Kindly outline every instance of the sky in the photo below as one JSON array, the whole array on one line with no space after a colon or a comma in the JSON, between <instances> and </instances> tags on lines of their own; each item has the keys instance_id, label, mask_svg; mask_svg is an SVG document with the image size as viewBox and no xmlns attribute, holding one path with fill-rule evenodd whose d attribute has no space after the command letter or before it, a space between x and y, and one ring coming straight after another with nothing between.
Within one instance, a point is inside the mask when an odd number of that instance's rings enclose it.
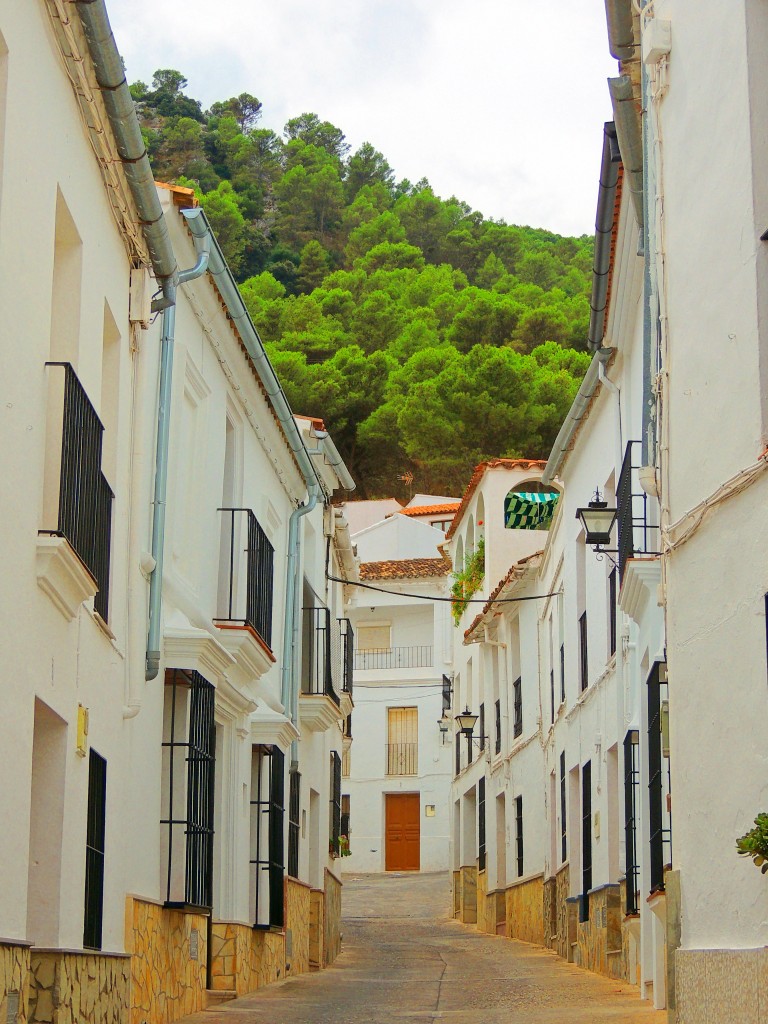
<instances>
[{"instance_id":1,"label":"sky","mask_svg":"<svg viewBox=\"0 0 768 1024\"><path fill-rule=\"evenodd\" d=\"M150 82L156 68L175 68L188 78L187 94L208 105L248 91L263 103L261 126L280 132L288 119L311 111L343 130L353 151L366 140L383 153L399 179L426 179L443 199L454 195L488 218L547 228L562 234L593 234L604 121L612 118L606 79L618 71L608 52L604 0L472 0L334 0L186 0L183 6L148 0L106 0L113 30L130 79Z\"/></svg>"}]
</instances>

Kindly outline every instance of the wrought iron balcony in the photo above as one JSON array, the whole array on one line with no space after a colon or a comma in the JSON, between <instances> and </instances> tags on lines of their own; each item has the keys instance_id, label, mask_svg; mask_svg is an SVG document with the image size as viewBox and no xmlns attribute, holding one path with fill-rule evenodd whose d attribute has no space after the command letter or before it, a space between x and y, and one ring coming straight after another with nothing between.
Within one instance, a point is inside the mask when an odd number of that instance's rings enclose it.
<instances>
[{"instance_id":1,"label":"wrought iron balcony","mask_svg":"<svg viewBox=\"0 0 768 1024\"><path fill-rule=\"evenodd\" d=\"M391 776L417 775L418 770L418 744L414 742L387 744L387 760L386 775Z\"/></svg>"},{"instance_id":2,"label":"wrought iron balcony","mask_svg":"<svg viewBox=\"0 0 768 1024\"><path fill-rule=\"evenodd\" d=\"M49 414L51 425L49 436L59 466L56 480L46 485L45 516L56 520L40 532L64 537L93 577L98 587L93 606L103 620L108 622L110 554L113 493L101 469L103 426L71 364L50 362L45 365L53 371L49 401Z\"/></svg>"},{"instance_id":3,"label":"wrought iron balcony","mask_svg":"<svg viewBox=\"0 0 768 1024\"><path fill-rule=\"evenodd\" d=\"M376 670L426 668L433 666L433 645L415 645L417 646L394 647L386 649L355 650L354 665L357 670Z\"/></svg>"},{"instance_id":4,"label":"wrought iron balcony","mask_svg":"<svg viewBox=\"0 0 768 1024\"><path fill-rule=\"evenodd\" d=\"M216 622L238 624L251 627L267 646L271 648L274 568L274 550L251 508L220 508L223 517L224 537L222 545L222 557L225 561L220 598L220 613Z\"/></svg>"},{"instance_id":5,"label":"wrought iron balcony","mask_svg":"<svg viewBox=\"0 0 768 1024\"><path fill-rule=\"evenodd\" d=\"M659 526L650 521L651 500L639 484L640 452L641 441L628 441L617 487L618 556L620 577L623 577L627 561L638 554L654 555L660 552Z\"/></svg>"},{"instance_id":6,"label":"wrought iron balcony","mask_svg":"<svg viewBox=\"0 0 768 1024\"><path fill-rule=\"evenodd\" d=\"M303 631L301 693L309 695L324 695L329 697L338 705L340 701L334 685L333 671L332 632L332 623L329 609L322 607L304 607L303 612Z\"/></svg>"},{"instance_id":7,"label":"wrought iron balcony","mask_svg":"<svg viewBox=\"0 0 768 1024\"><path fill-rule=\"evenodd\" d=\"M341 679L341 691L352 698L353 690L354 656L354 631L349 618L343 618L338 620L340 643L340 671L337 677Z\"/></svg>"}]
</instances>

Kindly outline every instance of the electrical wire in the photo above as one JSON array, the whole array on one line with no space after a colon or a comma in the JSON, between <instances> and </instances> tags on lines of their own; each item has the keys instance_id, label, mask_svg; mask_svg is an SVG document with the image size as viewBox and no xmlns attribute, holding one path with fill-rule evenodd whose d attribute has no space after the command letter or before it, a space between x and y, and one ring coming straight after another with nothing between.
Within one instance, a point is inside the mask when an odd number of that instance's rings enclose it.
<instances>
[{"instance_id":1,"label":"electrical wire","mask_svg":"<svg viewBox=\"0 0 768 1024\"><path fill-rule=\"evenodd\" d=\"M453 602L458 599L451 597L442 597L430 595L408 593L404 595L402 591L397 591L361 582L346 580L326 572L326 578L330 581L386 594L436 602ZM462 604L492 604L515 603L541 599L559 595L562 591L545 593L513 598L460 598Z\"/></svg>"}]
</instances>

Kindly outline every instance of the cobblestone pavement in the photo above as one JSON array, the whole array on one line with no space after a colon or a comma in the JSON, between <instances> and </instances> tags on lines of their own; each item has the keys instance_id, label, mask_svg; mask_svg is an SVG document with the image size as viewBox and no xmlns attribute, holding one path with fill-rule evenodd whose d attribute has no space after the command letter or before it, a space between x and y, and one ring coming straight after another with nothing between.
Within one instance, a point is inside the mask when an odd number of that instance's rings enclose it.
<instances>
[{"instance_id":1,"label":"cobblestone pavement","mask_svg":"<svg viewBox=\"0 0 768 1024\"><path fill-rule=\"evenodd\" d=\"M344 949L337 961L326 971L303 975L185 1019L190 1024L395 1024L402 1021L429 1024L624 1024L666 1024L666 1012L656 1012L638 998L637 990L569 965L548 949L482 933L449 919L450 879L446 873L421 875L349 876L344 881Z\"/></svg>"}]
</instances>

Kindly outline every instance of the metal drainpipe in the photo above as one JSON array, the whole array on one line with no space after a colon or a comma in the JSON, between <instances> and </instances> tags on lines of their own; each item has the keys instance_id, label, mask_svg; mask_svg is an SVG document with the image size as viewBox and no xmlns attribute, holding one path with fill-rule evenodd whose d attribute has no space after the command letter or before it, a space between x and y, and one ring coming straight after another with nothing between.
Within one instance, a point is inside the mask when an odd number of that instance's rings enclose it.
<instances>
[{"instance_id":1,"label":"metal drainpipe","mask_svg":"<svg viewBox=\"0 0 768 1024\"><path fill-rule=\"evenodd\" d=\"M642 131L644 182L644 209L643 242L644 251L643 304L642 424L641 431L641 463L643 467L653 466L655 445L653 416L654 406L652 358L653 338L653 328L651 312L653 300L653 276L650 235L651 205L651 170L649 162L650 150L649 127L650 91L648 74L645 64L641 65L641 77L644 113Z\"/></svg>"},{"instance_id":2,"label":"metal drainpipe","mask_svg":"<svg viewBox=\"0 0 768 1024\"><path fill-rule=\"evenodd\" d=\"M145 678L148 682L157 676L160 663L160 639L164 545L172 388L172 378L176 312L176 289L172 294L173 302L163 310L163 332L161 346L161 358L157 431L152 543L152 556L155 562L150 579L149 614ZM196 239L199 253L197 262L193 267L179 273L179 285L200 277L207 269L210 253L209 241Z\"/></svg>"}]
</instances>

